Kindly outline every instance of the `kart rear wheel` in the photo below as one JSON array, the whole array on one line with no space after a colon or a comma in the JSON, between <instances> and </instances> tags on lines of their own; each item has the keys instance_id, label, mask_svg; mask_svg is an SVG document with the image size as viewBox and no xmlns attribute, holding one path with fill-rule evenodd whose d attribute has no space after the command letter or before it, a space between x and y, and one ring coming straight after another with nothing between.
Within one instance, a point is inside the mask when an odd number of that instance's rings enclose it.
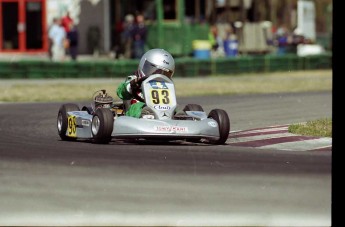
<instances>
[{"instance_id":1,"label":"kart rear wheel","mask_svg":"<svg viewBox=\"0 0 345 227\"><path fill-rule=\"evenodd\" d=\"M184 111L204 111L202 107L200 105L196 104L187 104L183 110Z\"/></svg>"},{"instance_id":2,"label":"kart rear wheel","mask_svg":"<svg viewBox=\"0 0 345 227\"><path fill-rule=\"evenodd\" d=\"M230 121L227 112L221 109L214 109L209 113L208 118L214 119L218 124L219 132L220 136L218 140L210 141L210 143L215 144L219 144L217 145L223 144L227 141L230 130Z\"/></svg>"},{"instance_id":3,"label":"kart rear wheel","mask_svg":"<svg viewBox=\"0 0 345 227\"><path fill-rule=\"evenodd\" d=\"M63 104L60 108L58 112L57 121L57 125L58 133L61 139L64 140L76 140L76 138L74 137L68 137L66 134L68 126L68 119L67 112L74 111L78 111L80 110L78 106L78 105L70 103L66 104Z\"/></svg>"},{"instance_id":4,"label":"kart rear wheel","mask_svg":"<svg viewBox=\"0 0 345 227\"><path fill-rule=\"evenodd\" d=\"M93 138L93 142L101 144L106 144L110 142L113 129L114 116L111 110L104 108L100 108L98 109L97 109L93 117L92 121L91 128Z\"/></svg>"}]
</instances>

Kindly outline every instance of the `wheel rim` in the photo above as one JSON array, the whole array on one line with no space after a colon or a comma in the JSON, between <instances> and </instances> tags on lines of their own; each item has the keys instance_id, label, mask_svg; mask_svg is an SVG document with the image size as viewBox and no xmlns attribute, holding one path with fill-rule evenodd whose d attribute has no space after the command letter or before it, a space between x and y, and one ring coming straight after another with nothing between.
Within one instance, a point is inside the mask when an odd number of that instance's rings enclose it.
<instances>
[{"instance_id":1,"label":"wheel rim","mask_svg":"<svg viewBox=\"0 0 345 227\"><path fill-rule=\"evenodd\" d=\"M57 123L58 132L61 132L62 128L62 120L63 122L62 118L62 114L59 112L58 116Z\"/></svg>"},{"instance_id":2,"label":"wheel rim","mask_svg":"<svg viewBox=\"0 0 345 227\"><path fill-rule=\"evenodd\" d=\"M98 117L99 116L94 116L92 123L92 131L93 135L97 135L100 127L100 121Z\"/></svg>"}]
</instances>

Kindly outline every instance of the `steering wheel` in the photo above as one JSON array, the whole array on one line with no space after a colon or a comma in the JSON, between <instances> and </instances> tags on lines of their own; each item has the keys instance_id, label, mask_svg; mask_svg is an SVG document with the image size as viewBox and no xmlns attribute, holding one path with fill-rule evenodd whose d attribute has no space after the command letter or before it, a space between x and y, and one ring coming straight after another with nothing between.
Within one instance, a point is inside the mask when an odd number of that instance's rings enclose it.
<instances>
[{"instance_id":1,"label":"steering wheel","mask_svg":"<svg viewBox=\"0 0 345 227\"><path fill-rule=\"evenodd\" d=\"M145 104L145 99L139 96L138 91L132 91L133 95L134 98L141 102L144 102ZM140 87L141 87L143 81L147 79L149 76L144 76L140 78L139 78L137 82L136 82L139 88Z\"/></svg>"}]
</instances>

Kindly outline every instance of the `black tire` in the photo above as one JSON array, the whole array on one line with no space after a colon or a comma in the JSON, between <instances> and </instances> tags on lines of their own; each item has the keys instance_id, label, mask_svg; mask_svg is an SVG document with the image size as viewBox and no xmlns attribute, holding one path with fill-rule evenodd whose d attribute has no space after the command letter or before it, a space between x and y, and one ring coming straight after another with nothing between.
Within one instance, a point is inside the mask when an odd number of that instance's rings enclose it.
<instances>
[{"instance_id":1,"label":"black tire","mask_svg":"<svg viewBox=\"0 0 345 227\"><path fill-rule=\"evenodd\" d=\"M78 106L78 105L70 103L66 103L68 104L64 104L60 107L57 118L57 125L58 133L61 139L64 140L76 140L76 138L74 137L68 137L66 134L68 126L68 119L67 112L74 111L78 111L80 110Z\"/></svg>"},{"instance_id":2,"label":"black tire","mask_svg":"<svg viewBox=\"0 0 345 227\"><path fill-rule=\"evenodd\" d=\"M111 140L111 135L113 130L114 116L111 110L109 109L104 108L101 108L97 109L93 117L92 121L91 128L93 138L93 142L101 144L106 144L110 142Z\"/></svg>"},{"instance_id":3,"label":"black tire","mask_svg":"<svg viewBox=\"0 0 345 227\"><path fill-rule=\"evenodd\" d=\"M184 107L183 111L204 111L202 107L200 105L196 104L188 104Z\"/></svg>"},{"instance_id":4,"label":"black tire","mask_svg":"<svg viewBox=\"0 0 345 227\"><path fill-rule=\"evenodd\" d=\"M221 109L214 109L209 113L208 117L213 119L218 123L219 129L220 138L218 140L210 141L210 143L215 144L219 144L217 145L223 144L227 141L230 130L230 120L228 115L227 112Z\"/></svg>"}]
</instances>

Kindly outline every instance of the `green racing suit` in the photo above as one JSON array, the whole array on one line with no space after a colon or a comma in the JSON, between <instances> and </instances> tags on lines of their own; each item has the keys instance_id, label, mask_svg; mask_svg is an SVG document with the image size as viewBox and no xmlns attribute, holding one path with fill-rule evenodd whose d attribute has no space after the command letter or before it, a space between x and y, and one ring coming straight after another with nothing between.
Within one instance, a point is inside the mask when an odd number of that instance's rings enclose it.
<instances>
[{"instance_id":1,"label":"green racing suit","mask_svg":"<svg viewBox=\"0 0 345 227\"><path fill-rule=\"evenodd\" d=\"M136 78L135 74L134 75L128 76L124 82L120 83L116 91L119 98L123 100L130 100L134 98L132 94L128 91L130 86L130 81ZM129 116L139 118L141 115L142 109L145 105L145 103L138 101L136 103L132 104L126 112L126 116Z\"/></svg>"}]
</instances>

